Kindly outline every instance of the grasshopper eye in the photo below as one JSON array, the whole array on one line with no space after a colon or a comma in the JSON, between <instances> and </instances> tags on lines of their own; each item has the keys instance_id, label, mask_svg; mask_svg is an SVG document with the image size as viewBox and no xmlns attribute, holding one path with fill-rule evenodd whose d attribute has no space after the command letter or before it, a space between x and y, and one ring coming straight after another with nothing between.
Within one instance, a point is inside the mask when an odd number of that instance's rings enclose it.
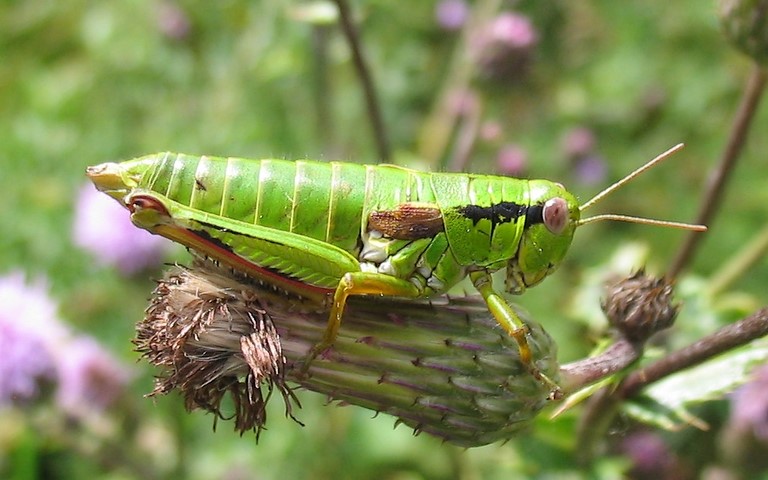
<instances>
[{"instance_id":1,"label":"grasshopper eye","mask_svg":"<svg viewBox=\"0 0 768 480\"><path fill-rule=\"evenodd\" d=\"M567 202L562 198L556 197L549 200L544 204L542 214L544 224L550 232L556 235L561 233L566 227L568 219L568 209Z\"/></svg>"}]
</instances>

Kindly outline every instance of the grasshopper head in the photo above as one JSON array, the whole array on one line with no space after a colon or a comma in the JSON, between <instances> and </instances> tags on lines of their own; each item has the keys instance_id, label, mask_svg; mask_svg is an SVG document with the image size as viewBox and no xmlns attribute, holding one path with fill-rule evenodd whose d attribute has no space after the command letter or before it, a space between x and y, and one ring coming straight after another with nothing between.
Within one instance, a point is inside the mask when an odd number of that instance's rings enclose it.
<instances>
[{"instance_id":1,"label":"grasshopper head","mask_svg":"<svg viewBox=\"0 0 768 480\"><path fill-rule=\"evenodd\" d=\"M562 185L544 180L530 180L529 185L529 197L530 201L525 226L516 255L508 261L506 287L509 292L517 294L523 293L526 288L537 284L558 267L570 246L576 228L580 218L579 204L573 195L566 191Z\"/></svg>"}]
</instances>

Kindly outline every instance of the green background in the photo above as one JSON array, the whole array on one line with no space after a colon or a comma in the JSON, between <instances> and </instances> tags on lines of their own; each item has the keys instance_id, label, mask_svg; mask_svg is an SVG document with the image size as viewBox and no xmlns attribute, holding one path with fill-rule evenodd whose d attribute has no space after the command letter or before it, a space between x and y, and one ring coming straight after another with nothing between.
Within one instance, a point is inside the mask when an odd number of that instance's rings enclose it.
<instances>
[{"instance_id":1,"label":"green background","mask_svg":"<svg viewBox=\"0 0 768 480\"><path fill-rule=\"evenodd\" d=\"M71 235L74 206L86 166L164 150L248 157L315 158L377 163L361 91L344 38L335 26L319 26L301 18L306 3L290 1L54 1L0 1L0 273L16 270L47 276L64 318L79 330L94 334L129 365L138 357L129 341L160 269L127 279L115 270L97 266L92 257L74 246ZM616 193L594 210L687 221L694 219L709 172L723 148L751 62L728 46L718 29L715 3L699 1L531 1L514 2L514 10L529 16L540 34L529 72L513 85L471 82L482 104L482 118L502 126L501 139L477 142L468 170L493 173L499 146L512 142L528 152L527 175L561 181L583 200L678 141L688 145L674 159ZM538 423L530 434L509 443L464 451L392 426L394 419L352 407L325 406L325 398L302 392L304 429L283 417L280 402L273 402L269 424L258 445L249 433L240 438L225 421L212 433L210 416L186 413L175 395L153 401L140 397L151 389L152 368L141 362L127 402L143 433L113 447L131 452L158 474L194 478L507 478L511 475L547 476L545 472L581 476L572 456L574 416ZM352 3L376 85L396 162L438 169L436 162L420 161L428 121L447 82L460 35L441 29L434 20L435 1L397 2L371 0ZM685 236L682 232L634 225L600 224L579 231L562 271L518 300L559 340L565 361L588 352L589 340L564 308L582 279L583 269L607 262L618 246L635 239L650 245L649 268L662 273ZM765 181L768 111L760 110L741 163L690 272L705 279L720 268L764 225L768 193ZM70 448L58 437L28 425L0 447L0 472L33 479L42 469L57 478L139 478L129 464L111 468ZM606 162L608 176L602 185L579 185L562 152L562 137L573 127L586 127L595 133L596 149ZM768 272L762 261L734 286L762 298ZM619 457L607 457L600 468L616 473L622 464ZM179 17L189 22L188 31L178 30ZM180 248L168 260L188 258ZM120 426L121 409L108 414ZM489 4L477 1L469 5L478 10Z\"/></svg>"}]
</instances>

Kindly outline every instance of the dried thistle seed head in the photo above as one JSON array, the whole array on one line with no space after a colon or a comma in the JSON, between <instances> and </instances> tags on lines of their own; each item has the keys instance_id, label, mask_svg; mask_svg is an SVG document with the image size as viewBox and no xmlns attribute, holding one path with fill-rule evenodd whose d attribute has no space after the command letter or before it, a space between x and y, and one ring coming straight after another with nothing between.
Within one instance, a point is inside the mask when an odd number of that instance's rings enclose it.
<instances>
[{"instance_id":1,"label":"dried thistle seed head","mask_svg":"<svg viewBox=\"0 0 768 480\"><path fill-rule=\"evenodd\" d=\"M277 293L271 288L254 284L209 262L198 263L191 269L175 267L157 287L145 320L139 326L136 343L146 359L166 370L164 376L158 379L154 393L166 393L174 389L182 391L189 409L202 408L222 416L220 404L227 391L235 401L235 424L240 431L263 428L265 398L260 391L279 388L289 411L295 399L285 380L298 383L301 387L328 395L333 400L391 414L418 433L425 432L462 446L478 446L506 439L526 426L548 401L549 385L533 377L519 358L518 344L497 326L481 299L444 297L432 303L353 297L345 310L343 325L333 346L314 359L305 375L299 374L306 355L321 338L329 316L326 307ZM530 322L529 342L539 369L550 378L557 378L556 345L539 325Z\"/></svg>"},{"instance_id":2,"label":"dried thistle seed head","mask_svg":"<svg viewBox=\"0 0 768 480\"><path fill-rule=\"evenodd\" d=\"M255 303L249 303L249 292L240 290L236 282L223 279L216 285L192 271L178 267L173 269L158 283L143 321L138 324L135 345L144 358L153 364L164 367L164 375L156 378L155 387L150 395L165 394L177 388L182 395L188 411L200 408L212 412L219 418L229 418L220 407L227 393L231 397L234 410L235 428L242 433L248 430L255 430L258 436L266 421L266 403L274 388L278 389L284 398L287 414L291 415L292 406L296 399L284 380L285 359L282 354L279 337L269 316ZM242 306L229 303L235 298L243 299L243 310L232 310Z\"/></svg>"},{"instance_id":3,"label":"dried thistle seed head","mask_svg":"<svg viewBox=\"0 0 768 480\"><path fill-rule=\"evenodd\" d=\"M673 303L673 287L671 282L664 278L656 278L645 274L644 270L640 270L629 277L607 285L605 298L602 303L602 308L610 323L621 332L623 336L632 341L644 341L655 333L672 325L679 309L679 305Z\"/></svg>"},{"instance_id":4,"label":"dried thistle seed head","mask_svg":"<svg viewBox=\"0 0 768 480\"><path fill-rule=\"evenodd\" d=\"M723 31L730 42L737 48L751 57L757 62L764 66L768 65L768 0L719 0L718 4L720 21Z\"/></svg>"}]
</instances>

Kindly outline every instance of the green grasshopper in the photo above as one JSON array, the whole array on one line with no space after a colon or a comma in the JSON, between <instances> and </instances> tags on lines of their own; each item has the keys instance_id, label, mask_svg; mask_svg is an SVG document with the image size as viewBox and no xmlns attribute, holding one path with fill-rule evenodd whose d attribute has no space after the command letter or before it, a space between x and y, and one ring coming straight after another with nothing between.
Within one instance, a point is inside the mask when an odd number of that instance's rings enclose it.
<instances>
[{"instance_id":1,"label":"green grasshopper","mask_svg":"<svg viewBox=\"0 0 768 480\"><path fill-rule=\"evenodd\" d=\"M322 340L309 354L304 368L335 340L349 295L372 295L421 298L443 293L468 276L502 328L518 342L522 361L539 377L526 339L527 327L492 284L491 274L506 267L505 290L517 295L540 282L558 267L570 246L576 227L601 220L618 220L703 231L706 227L610 214L581 219L581 212L608 194L681 148L678 144L582 205L560 183L476 174L420 172L396 166L309 161L257 160L160 153L118 163L107 163L87 168L87 174L98 188L128 208L134 225L175 241L256 278L302 296L330 302L330 317Z\"/></svg>"}]
</instances>

